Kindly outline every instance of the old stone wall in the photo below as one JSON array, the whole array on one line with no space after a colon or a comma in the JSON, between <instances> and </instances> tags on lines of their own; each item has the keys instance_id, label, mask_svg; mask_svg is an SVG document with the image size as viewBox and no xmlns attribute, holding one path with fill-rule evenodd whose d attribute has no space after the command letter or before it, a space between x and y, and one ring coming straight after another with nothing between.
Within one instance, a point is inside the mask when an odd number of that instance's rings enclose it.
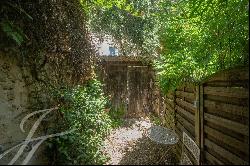
<instances>
[{"instance_id":1,"label":"old stone wall","mask_svg":"<svg viewBox=\"0 0 250 166\"><path fill-rule=\"evenodd\" d=\"M20 67L15 57L8 55L7 56L0 52L0 154L5 151L23 141L27 136L30 129L34 123L38 118L32 118L26 123L24 128L25 132L22 132L19 127L20 123L24 116L37 109L37 102L41 102L43 100L43 94L38 97L37 90L37 84L35 83L31 86L27 86L27 80L32 80L32 78L28 68L24 68ZM46 164L47 160L45 155L43 155L44 146L41 146L32 158L29 164ZM8 164L13 157L16 153L19 148L17 148L8 155L0 159L0 164ZM43 125L39 127L33 137L44 135ZM24 158L28 154L27 150L15 164L21 164ZM42 107L46 107L46 105L39 105ZM40 100L37 99L40 98Z\"/></svg>"},{"instance_id":2,"label":"old stone wall","mask_svg":"<svg viewBox=\"0 0 250 166\"><path fill-rule=\"evenodd\" d=\"M39 115L33 117L29 119L29 124L25 124L25 128L26 134L21 132L19 125L23 117L32 112L53 107L64 101L51 97L61 89L67 87L72 87L79 84L83 84L88 80L92 78L93 70L93 65L96 58L90 42L90 37L87 29L86 18L79 0L48 0L28 1L2 1L0 7L1 20L0 35L0 146L0 158L2 152L22 141L27 135L34 122L38 119ZM56 129L56 125L60 126L59 123L49 123L51 120L55 122L58 117L56 110L52 117L49 114L50 120L42 121L38 131L36 131L34 137L54 133ZM29 164L43 164L47 162L46 157L36 152ZM8 164L8 162L14 154L12 154L0 160L1 164ZM26 152L22 158L15 164L19 164L27 154ZM12 31L5 31L6 27ZM11 22L11 27L8 23Z\"/></svg>"}]
</instances>

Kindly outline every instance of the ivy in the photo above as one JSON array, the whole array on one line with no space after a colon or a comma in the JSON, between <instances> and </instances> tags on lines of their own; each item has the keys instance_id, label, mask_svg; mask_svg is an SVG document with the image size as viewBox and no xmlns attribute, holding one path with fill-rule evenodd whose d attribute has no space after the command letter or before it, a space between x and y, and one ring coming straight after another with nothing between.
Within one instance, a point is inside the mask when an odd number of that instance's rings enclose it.
<instances>
[{"instance_id":1,"label":"ivy","mask_svg":"<svg viewBox=\"0 0 250 166\"><path fill-rule=\"evenodd\" d=\"M60 164L102 164L106 161L106 157L102 154L101 150L103 141L105 137L109 132L112 127L112 121L110 117L106 111L105 113L105 108L107 104L107 100L104 96L102 89L102 84L95 79L91 79L85 86L78 86L72 89L67 89L59 91L58 98L63 101L64 105L60 109L63 115L63 126L69 130L76 129L73 133L58 138L52 142L52 149L56 147L58 155L57 161L56 162Z\"/></svg>"},{"instance_id":2,"label":"ivy","mask_svg":"<svg viewBox=\"0 0 250 166\"><path fill-rule=\"evenodd\" d=\"M81 1L83 8L86 12L89 20L89 27L91 31L95 34L102 40L105 35L110 35L117 45L119 49L119 54L125 56L129 56L138 55L151 57L152 56L156 56L157 52L157 48L159 45L158 38L156 33L158 29L158 25L155 13L157 11L158 3L160 1L142 0L110 0L106 1L102 0L94 0L92 1Z\"/></svg>"}]
</instances>

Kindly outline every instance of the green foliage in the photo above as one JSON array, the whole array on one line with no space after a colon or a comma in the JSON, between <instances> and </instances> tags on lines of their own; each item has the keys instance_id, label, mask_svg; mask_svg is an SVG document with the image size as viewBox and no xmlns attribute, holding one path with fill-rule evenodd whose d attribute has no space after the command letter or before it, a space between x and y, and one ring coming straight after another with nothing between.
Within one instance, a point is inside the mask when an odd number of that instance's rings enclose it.
<instances>
[{"instance_id":1,"label":"green foliage","mask_svg":"<svg viewBox=\"0 0 250 166\"><path fill-rule=\"evenodd\" d=\"M63 114L64 122L69 130L76 129L72 134L66 135L62 137L57 138L54 146L58 147L59 159L61 163L68 164L102 164L106 161L101 151L102 144L105 137L109 132L111 128L112 123L110 117L104 110L107 100L104 96L101 87L101 83L95 79L90 81L84 86L79 86L71 90L64 90L60 95L66 104L59 109Z\"/></svg>"},{"instance_id":2,"label":"green foliage","mask_svg":"<svg viewBox=\"0 0 250 166\"><path fill-rule=\"evenodd\" d=\"M121 55L129 56L133 54L139 55L150 56L156 55L156 49L158 46L158 39L156 34L157 30L157 19L155 19L156 15L154 13L157 9L158 1L144 0L107 0L109 1L101 0L95 0L91 1L81 1L83 6L89 17L89 26L92 32L97 34L102 37L106 35L112 36L114 40L117 44L119 48Z\"/></svg>"},{"instance_id":3,"label":"green foliage","mask_svg":"<svg viewBox=\"0 0 250 166\"><path fill-rule=\"evenodd\" d=\"M7 36L14 40L19 46L23 43L24 39L24 35L25 36L22 31L18 26L12 25L14 24L9 21L3 20L5 21L1 21L0 24L3 31L4 32L5 32Z\"/></svg>"},{"instance_id":4,"label":"green foliage","mask_svg":"<svg viewBox=\"0 0 250 166\"><path fill-rule=\"evenodd\" d=\"M94 0L92 1L82 1L82 5L89 16L89 26L92 31L103 36L107 34L111 35L120 46L119 49L122 55L129 55L134 52L138 55L145 55L152 56L160 54L159 58L155 59L155 65L159 82L162 88L166 92L175 88L184 81L198 82L217 71L228 68L238 66L248 65L249 50L248 49L249 41L248 12L249 5L247 0L232 0L228 1L214 0L179 0L175 1L167 0L158 0L154 1L150 0L129 0L131 1L123 0Z\"/></svg>"},{"instance_id":5,"label":"green foliage","mask_svg":"<svg viewBox=\"0 0 250 166\"><path fill-rule=\"evenodd\" d=\"M20 26L14 18L10 18L9 14L10 15L14 15L13 14L14 13L20 15L20 14L25 18L32 20L33 18L24 10L18 5L10 0L8 1L9 0L1 2L0 3L0 13L2 17L1 18L0 23L1 29L5 34L8 37L14 41L19 46L22 44L27 37L24 33ZM9 13L13 13L11 14Z\"/></svg>"},{"instance_id":6,"label":"green foliage","mask_svg":"<svg viewBox=\"0 0 250 166\"><path fill-rule=\"evenodd\" d=\"M185 0L183 1L163 1L161 5L162 12L158 14L160 22L163 22L159 33L162 50L161 54L162 56L154 63L158 71L158 76L161 87L166 91L173 89L184 81L198 82L216 71L240 65L248 65L248 44L249 40L248 23L248 0L233 0L229 1L211 0Z\"/></svg>"},{"instance_id":7,"label":"green foliage","mask_svg":"<svg viewBox=\"0 0 250 166\"><path fill-rule=\"evenodd\" d=\"M122 106L116 109L113 107L112 106L109 112L109 115L112 121L112 128L116 128L120 127L123 123L123 119L126 112L125 110L125 106L123 104Z\"/></svg>"},{"instance_id":8,"label":"green foliage","mask_svg":"<svg viewBox=\"0 0 250 166\"><path fill-rule=\"evenodd\" d=\"M159 116L152 114L150 116L150 120L154 125L158 126L162 126L163 124L163 123Z\"/></svg>"}]
</instances>

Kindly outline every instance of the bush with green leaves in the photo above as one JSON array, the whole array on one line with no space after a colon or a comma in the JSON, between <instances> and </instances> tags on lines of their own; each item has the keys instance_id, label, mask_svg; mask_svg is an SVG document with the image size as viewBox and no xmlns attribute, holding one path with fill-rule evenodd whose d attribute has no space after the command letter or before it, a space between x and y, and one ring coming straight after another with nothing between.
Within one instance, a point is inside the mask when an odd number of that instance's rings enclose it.
<instances>
[{"instance_id":1,"label":"bush with green leaves","mask_svg":"<svg viewBox=\"0 0 250 166\"><path fill-rule=\"evenodd\" d=\"M124 104L123 103L120 107L116 108L111 106L109 113L108 113L112 121L112 128L116 128L120 127L123 123L124 122L123 119L125 115L126 111L125 110L126 108Z\"/></svg>"},{"instance_id":2,"label":"bush with green leaves","mask_svg":"<svg viewBox=\"0 0 250 166\"><path fill-rule=\"evenodd\" d=\"M65 90L60 94L62 100L64 100L65 105L60 108L61 113L62 112L64 121L63 123L68 130L77 129L70 134L57 138L54 143L54 147L57 147L58 159L57 163L70 164L103 164L105 161L105 156L102 154L101 149L105 136L109 133L112 125L112 122L108 114L104 111L107 101L107 100L104 96L101 83L95 79L93 79L84 86L79 86L73 89L69 90Z\"/></svg>"}]
</instances>

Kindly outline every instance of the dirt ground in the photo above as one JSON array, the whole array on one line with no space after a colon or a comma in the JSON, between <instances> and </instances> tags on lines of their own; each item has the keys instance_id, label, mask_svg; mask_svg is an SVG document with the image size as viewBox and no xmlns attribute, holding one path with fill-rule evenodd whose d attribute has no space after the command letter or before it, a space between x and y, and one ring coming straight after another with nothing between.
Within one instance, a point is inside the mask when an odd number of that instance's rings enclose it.
<instances>
[{"instance_id":1,"label":"dirt ground","mask_svg":"<svg viewBox=\"0 0 250 166\"><path fill-rule=\"evenodd\" d=\"M173 150L173 146L164 145L162 144L158 144L149 139L147 135L147 130L153 125L148 118L139 119L125 119L123 126L112 131L111 133L105 141L105 145L103 148L103 152L111 159L105 164L110 165L154 165L158 164L163 165L167 165L171 164L172 165L176 163L174 157L172 150Z\"/></svg>"}]
</instances>

